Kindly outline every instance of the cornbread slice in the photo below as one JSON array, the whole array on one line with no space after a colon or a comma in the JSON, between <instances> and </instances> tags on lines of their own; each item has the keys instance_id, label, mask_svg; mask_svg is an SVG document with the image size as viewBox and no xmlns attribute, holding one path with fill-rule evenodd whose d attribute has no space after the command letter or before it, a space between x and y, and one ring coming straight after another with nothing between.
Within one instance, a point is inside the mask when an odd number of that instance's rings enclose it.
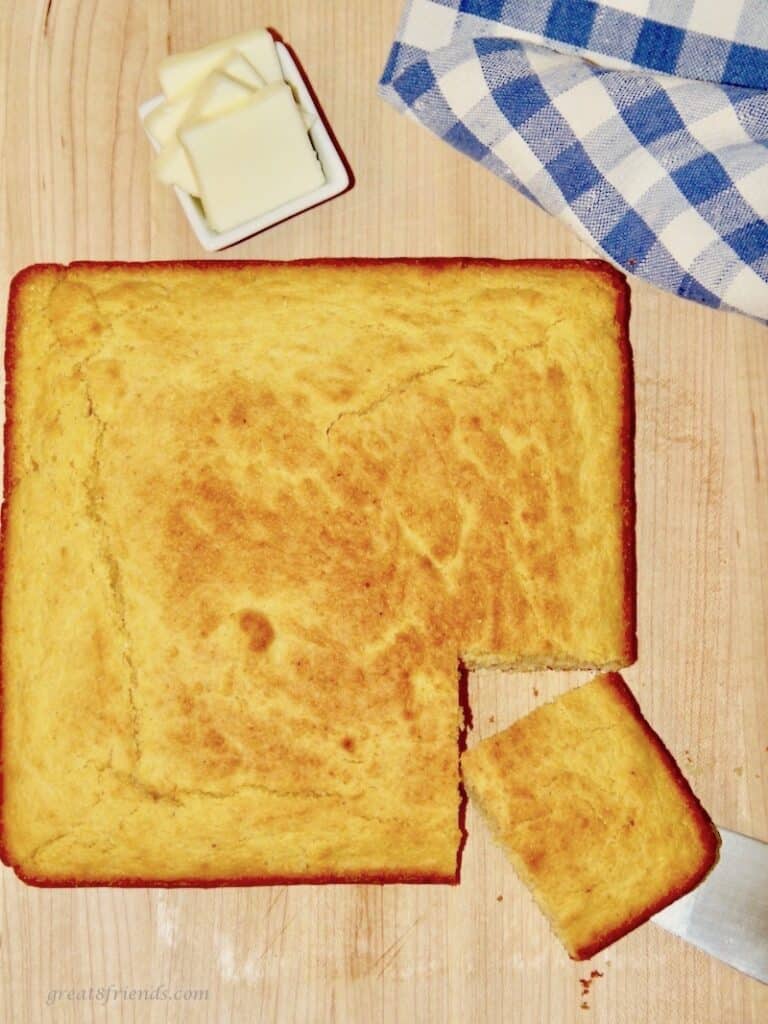
<instances>
[{"instance_id":1,"label":"cornbread slice","mask_svg":"<svg viewBox=\"0 0 768 1024\"><path fill-rule=\"evenodd\" d=\"M545 705L463 754L462 772L470 797L475 800L495 835L573 959L587 959L696 886L716 863L719 835L658 736L650 729L625 681L616 673L607 673Z\"/></svg>"},{"instance_id":2,"label":"cornbread slice","mask_svg":"<svg viewBox=\"0 0 768 1024\"><path fill-rule=\"evenodd\" d=\"M10 312L3 613L3 833L6 861L36 883L191 884L365 880L456 881L459 842L458 662L531 667L620 666L634 658L631 396L624 279L602 263L539 264L451 260L276 263L80 264L29 268L13 284Z\"/></svg>"}]
</instances>

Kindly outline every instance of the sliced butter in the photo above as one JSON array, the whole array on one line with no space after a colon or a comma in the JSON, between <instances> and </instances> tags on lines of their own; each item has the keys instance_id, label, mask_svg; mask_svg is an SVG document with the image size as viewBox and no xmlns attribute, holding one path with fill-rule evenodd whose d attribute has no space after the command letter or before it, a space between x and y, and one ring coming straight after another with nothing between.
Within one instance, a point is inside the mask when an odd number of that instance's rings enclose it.
<instances>
[{"instance_id":1,"label":"sliced butter","mask_svg":"<svg viewBox=\"0 0 768 1024\"><path fill-rule=\"evenodd\" d=\"M208 76L174 100L166 100L149 113L145 120L145 127L152 137L163 147L176 135L179 127L187 115L200 89L204 87L210 77ZM240 53L229 53L216 69L227 74L230 78L243 85L255 90L265 85L264 79Z\"/></svg>"},{"instance_id":2,"label":"sliced butter","mask_svg":"<svg viewBox=\"0 0 768 1024\"><path fill-rule=\"evenodd\" d=\"M263 76L259 72L240 52L235 51L230 54L219 69L240 83L254 90L264 87L267 83Z\"/></svg>"},{"instance_id":3,"label":"sliced butter","mask_svg":"<svg viewBox=\"0 0 768 1024\"><path fill-rule=\"evenodd\" d=\"M214 230L224 232L321 186L326 179L289 86L285 84L276 84L259 91L245 104L220 117L183 125L179 131L179 138L188 156L199 186L206 219Z\"/></svg>"},{"instance_id":4,"label":"sliced butter","mask_svg":"<svg viewBox=\"0 0 768 1024\"><path fill-rule=\"evenodd\" d=\"M220 68L233 78L254 89L263 87L267 84L264 79L241 53L235 51ZM303 107L297 99L306 128L310 131L315 121L315 116Z\"/></svg>"},{"instance_id":5,"label":"sliced butter","mask_svg":"<svg viewBox=\"0 0 768 1024\"><path fill-rule=\"evenodd\" d=\"M234 109L255 95L255 91L221 71L213 71L192 96L184 111L184 116L176 128L208 118L215 118ZM156 178L165 184L176 185L195 197L200 194L197 178L185 151L174 133L162 148L155 161Z\"/></svg>"},{"instance_id":6,"label":"sliced butter","mask_svg":"<svg viewBox=\"0 0 768 1024\"><path fill-rule=\"evenodd\" d=\"M254 90L222 71L214 71L205 81L195 94L194 98L180 127L205 119L217 117L227 112L257 94L259 90Z\"/></svg>"},{"instance_id":7,"label":"sliced butter","mask_svg":"<svg viewBox=\"0 0 768 1024\"><path fill-rule=\"evenodd\" d=\"M232 50L243 55L266 83L282 81L282 71L273 38L264 28L230 37L198 50L167 56L159 65L159 77L163 91L169 100L175 99L193 87L215 69Z\"/></svg>"},{"instance_id":8,"label":"sliced butter","mask_svg":"<svg viewBox=\"0 0 768 1024\"><path fill-rule=\"evenodd\" d=\"M160 104L146 116L144 123L146 129L154 140L162 146L169 142L175 135L194 97L194 92L181 97L174 101L166 101Z\"/></svg>"},{"instance_id":9,"label":"sliced butter","mask_svg":"<svg viewBox=\"0 0 768 1024\"><path fill-rule=\"evenodd\" d=\"M200 196L199 187L197 179L186 154L182 146L174 139L159 152L154 161L154 170L156 178L163 184L177 186L193 196Z\"/></svg>"}]
</instances>

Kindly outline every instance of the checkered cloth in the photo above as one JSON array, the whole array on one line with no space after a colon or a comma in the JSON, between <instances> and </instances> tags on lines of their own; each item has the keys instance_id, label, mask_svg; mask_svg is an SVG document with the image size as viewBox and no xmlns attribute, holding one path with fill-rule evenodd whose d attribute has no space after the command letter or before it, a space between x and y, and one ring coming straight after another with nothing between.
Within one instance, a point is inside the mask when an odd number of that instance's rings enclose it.
<instances>
[{"instance_id":1,"label":"checkered cloth","mask_svg":"<svg viewBox=\"0 0 768 1024\"><path fill-rule=\"evenodd\" d=\"M686 298L768 319L768 0L446 0L409 0L379 85L382 96L458 149L474 158L570 226L599 253L623 269Z\"/></svg>"}]
</instances>

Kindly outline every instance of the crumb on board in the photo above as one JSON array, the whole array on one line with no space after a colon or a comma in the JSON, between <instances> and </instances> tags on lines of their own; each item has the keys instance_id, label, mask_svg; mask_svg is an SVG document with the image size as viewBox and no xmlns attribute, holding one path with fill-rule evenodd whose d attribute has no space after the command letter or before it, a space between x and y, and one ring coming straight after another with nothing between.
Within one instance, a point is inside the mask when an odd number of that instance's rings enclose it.
<instances>
[{"instance_id":1,"label":"crumb on board","mask_svg":"<svg viewBox=\"0 0 768 1024\"><path fill-rule=\"evenodd\" d=\"M592 984L596 979L604 976L603 973L597 970L592 970L588 978L579 978L579 982L581 987L581 994L582 1000L580 1006L581 1009L589 1009L590 1007L586 997L589 995Z\"/></svg>"}]
</instances>

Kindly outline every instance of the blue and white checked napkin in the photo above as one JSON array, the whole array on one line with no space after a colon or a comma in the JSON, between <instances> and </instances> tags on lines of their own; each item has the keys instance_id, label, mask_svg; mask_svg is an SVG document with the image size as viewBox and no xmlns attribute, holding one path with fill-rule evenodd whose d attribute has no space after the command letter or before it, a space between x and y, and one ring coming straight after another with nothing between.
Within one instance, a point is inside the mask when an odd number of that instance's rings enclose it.
<instances>
[{"instance_id":1,"label":"blue and white checked napkin","mask_svg":"<svg viewBox=\"0 0 768 1024\"><path fill-rule=\"evenodd\" d=\"M384 97L461 151L475 159L573 228L583 240L620 268L686 298L768 320L768 0L444 0L409 0L379 86Z\"/></svg>"}]
</instances>

